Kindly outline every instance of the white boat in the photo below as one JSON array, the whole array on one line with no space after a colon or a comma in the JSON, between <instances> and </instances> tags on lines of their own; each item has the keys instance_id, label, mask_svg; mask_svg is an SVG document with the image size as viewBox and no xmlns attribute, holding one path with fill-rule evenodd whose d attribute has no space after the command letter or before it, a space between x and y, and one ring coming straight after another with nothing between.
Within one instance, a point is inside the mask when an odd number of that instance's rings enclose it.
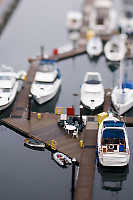
<instances>
[{"instance_id":1,"label":"white boat","mask_svg":"<svg viewBox=\"0 0 133 200\"><path fill-rule=\"evenodd\" d=\"M118 29L117 20L117 12L113 5L113 4L112 0L95 0L90 13L89 20L89 29L93 30L96 34L101 35L105 35L110 34L117 30Z\"/></svg>"},{"instance_id":2,"label":"white boat","mask_svg":"<svg viewBox=\"0 0 133 200\"><path fill-rule=\"evenodd\" d=\"M112 92L111 99L112 99L112 103L115 109L118 113L120 115L124 114L126 112L132 108L133 106L133 82L129 81L125 81L124 83L123 81L122 88L118 86L120 85L115 86Z\"/></svg>"},{"instance_id":3,"label":"white boat","mask_svg":"<svg viewBox=\"0 0 133 200\"><path fill-rule=\"evenodd\" d=\"M128 141L128 137L126 128L125 123L119 120L118 118L114 117L112 113L110 113L108 117L103 120L99 126L98 130L97 145L97 150L99 162L102 166L124 166L128 165L130 157L130 151Z\"/></svg>"},{"instance_id":4,"label":"white boat","mask_svg":"<svg viewBox=\"0 0 133 200\"><path fill-rule=\"evenodd\" d=\"M124 66L123 66L124 64L122 60L120 63L120 77L119 84L116 85L112 91L111 97L112 103L115 109L118 113L120 115L124 114L126 112L133 107L133 81L128 81L126 77L125 79L123 74L125 74L124 71Z\"/></svg>"},{"instance_id":5,"label":"white boat","mask_svg":"<svg viewBox=\"0 0 133 200\"><path fill-rule=\"evenodd\" d=\"M119 23L120 27L125 33L129 35L133 35L133 6L131 5L124 5L124 9L123 7L121 14L119 18Z\"/></svg>"},{"instance_id":6,"label":"white boat","mask_svg":"<svg viewBox=\"0 0 133 200\"><path fill-rule=\"evenodd\" d=\"M93 37L88 41L86 49L87 52L90 57L98 56L102 53L103 49L103 45L102 41L100 37L95 36Z\"/></svg>"},{"instance_id":7,"label":"white boat","mask_svg":"<svg viewBox=\"0 0 133 200\"><path fill-rule=\"evenodd\" d=\"M45 103L53 98L57 93L61 85L61 77L60 70L57 68L56 67L55 63L52 62L54 61L48 60L43 60L42 62L41 60L40 66L39 66L35 75L35 77L31 87L31 93L33 96L33 97L38 104L42 104Z\"/></svg>"},{"instance_id":8,"label":"white boat","mask_svg":"<svg viewBox=\"0 0 133 200\"><path fill-rule=\"evenodd\" d=\"M29 147L36 149L44 149L45 148L45 144L42 142L38 140L36 140L29 138L27 138L24 140L24 144Z\"/></svg>"},{"instance_id":9,"label":"white boat","mask_svg":"<svg viewBox=\"0 0 133 200\"><path fill-rule=\"evenodd\" d=\"M67 14L67 27L69 31L79 31L81 27L82 23L82 14L80 12L76 11L69 11Z\"/></svg>"},{"instance_id":10,"label":"white boat","mask_svg":"<svg viewBox=\"0 0 133 200\"><path fill-rule=\"evenodd\" d=\"M18 77L17 72L16 74L13 70L13 68L3 65L2 64L0 71L0 110L3 110L10 106L13 102L14 101L18 90L19 84L17 79Z\"/></svg>"},{"instance_id":11,"label":"white boat","mask_svg":"<svg viewBox=\"0 0 133 200\"><path fill-rule=\"evenodd\" d=\"M81 102L83 105L84 106L90 109L90 110L94 110L100 107L104 102L104 88L102 83L102 79L100 73L96 72L86 72L83 83L81 87Z\"/></svg>"},{"instance_id":12,"label":"white boat","mask_svg":"<svg viewBox=\"0 0 133 200\"><path fill-rule=\"evenodd\" d=\"M72 164L72 162L70 158L64 154L60 152L57 152L53 154L53 159L61 166L66 166Z\"/></svg>"},{"instance_id":13,"label":"white boat","mask_svg":"<svg viewBox=\"0 0 133 200\"><path fill-rule=\"evenodd\" d=\"M106 60L117 62L121 61L124 57L126 53L126 51L127 51L125 42L126 40L126 35L124 34L120 34L122 35L117 35L112 37L112 39L110 39L110 40L106 42L104 49L105 57L108 59Z\"/></svg>"}]
</instances>

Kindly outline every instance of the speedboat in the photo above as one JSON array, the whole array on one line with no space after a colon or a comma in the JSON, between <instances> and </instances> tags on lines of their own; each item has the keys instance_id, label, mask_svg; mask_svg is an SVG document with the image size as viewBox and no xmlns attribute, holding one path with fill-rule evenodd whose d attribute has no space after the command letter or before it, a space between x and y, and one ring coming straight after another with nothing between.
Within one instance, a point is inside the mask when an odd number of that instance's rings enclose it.
<instances>
[{"instance_id":1,"label":"speedboat","mask_svg":"<svg viewBox=\"0 0 133 200\"><path fill-rule=\"evenodd\" d=\"M100 107L104 102L104 88L102 83L102 79L100 73L96 72L86 72L83 83L81 87L81 102L83 105L83 106L88 108L93 111L94 110Z\"/></svg>"},{"instance_id":2,"label":"speedboat","mask_svg":"<svg viewBox=\"0 0 133 200\"><path fill-rule=\"evenodd\" d=\"M124 57L126 53L126 51L127 51L125 42L126 40L127 39L125 34L120 34L122 35L116 35L114 36L105 44L104 51L106 59L110 61L117 62L121 61Z\"/></svg>"},{"instance_id":3,"label":"speedboat","mask_svg":"<svg viewBox=\"0 0 133 200\"><path fill-rule=\"evenodd\" d=\"M101 41L100 37L94 36L96 37L93 37L88 41L86 49L87 52L90 57L99 56L102 52L103 51L103 47L102 40Z\"/></svg>"},{"instance_id":4,"label":"speedboat","mask_svg":"<svg viewBox=\"0 0 133 200\"><path fill-rule=\"evenodd\" d=\"M128 141L128 137L126 127L124 122L119 120L118 118L114 117L112 113L110 113L109 116L104 119L100 124L98 129L97 146L97 150L99 162L102 166L118 166L120 167L128 165L130 157L130 151Z\"/></svg>"},{"instance_id":5,"label":"speedboat","mask_svg":"<svg viewBox=\"0 0 133 200\"><path fill-rule=\"evenodd\" d=\"M14 101L17 94L18 89L19 85L18 79L17 79L18 77L17 72L16 74L13 70L13 68L3 65L2 67L1 65L0 74L0 110L3 110L10 106L13 102Z\"/></svg>"},{"instance_id":6,"label":"speedboat","mask_svg":"<svg viewBox=\"0 0 133 200\"><path fill-rule=\"evenodd\" d=\"M80 12L76 11L69 11L67 14L67 27L69 31L79 31L81 27L82 23L82 14Z\"/></svg>"},{"instance_id":7,"label":"speedboat","mask_svg":"<svg viewBox=\"0 0 133 200\"><path fill-rule=\"evenodd\" d=\"M61 166L65 166L73 164L72 163L72 162L70 158L64 154L60 152L56 152L53 154L53 158L57 163L58 164Z\"/></svg>"},{"instance_id":8,"label":"speedboat","mask_svg":"<svg viewBox=\"0 0 133 200\"><path fill-rule=\"evenodd\" d=\"M57 68L56 67L55 63L51 60L43 60L40 62L40 66L39 66L35 75L35 77L31 87L31 93L33 96L33 97L38 104L42 104L45 103L53 98L57 93L61 85L61 77L60 70Z\"/></svg>"},{"instance_id":9,"label":"speedboat","mask_svg":"<svg viewBox=\"0 0 133 200\"><path fill-rule=\"evenodd\" d=\"M111 34L118 29L117 20L117 12L115 8L114 7L112 0L95 0L90 13L89 20L89 29L94 31L97 35L104 35Z\"/></svg>"},{"instance_id":10,"label":"speedboat","mask_svg":"<svg viewBox=\"0 0 133 200\"><path fill-rule=\"evenodd\" d=\"M31 148L36 149L43 149L44 151L45 146L46 145L42 142L38 140L35 140L31 138L26 138L24 141L24 145L25 145Z\"/></svg>"}]
</instances>

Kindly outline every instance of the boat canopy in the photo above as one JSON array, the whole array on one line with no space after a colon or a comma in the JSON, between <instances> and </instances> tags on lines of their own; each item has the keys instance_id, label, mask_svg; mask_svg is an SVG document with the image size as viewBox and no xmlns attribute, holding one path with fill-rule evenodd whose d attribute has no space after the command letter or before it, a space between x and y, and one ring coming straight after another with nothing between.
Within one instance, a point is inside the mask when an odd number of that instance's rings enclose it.
<instances>
[{"instance_id":1,"label":"boat canopy","mask_svg":"<svg viewBox=\"0 0 133 200\"><path fill-rule=\"evenodd\" d=\"M104 121L103 124L104 128L107 127L123 127L124 126L124 122L120 121L108 120L110 121Z\"/></svg>"},{"instance_id":2,"label":"boat canopy","mask_svg":"<svg viewBox=\"0 0 133 200\"><path fill-rule=\"evenodd\" d=\"M54 64L56 62L54 60L50 59L41 59L40 61L40 65L49 64Z\"/></svg>"},{"instance_id":3,"label":"boat canopy","mask_svg":"<svg viewBox=\"0 0 133 200\"><path fill-rule=\"evenodd\" d=\"M126 81L122 83L122 89L126 88L133 89L133 82L129 81Z\"/></svg>"},{"instance_id":4,"label":"boat canopy","mask_svg":"<svg viewBox=\"0 0 133 200\"><path fill-rule=\"evenodd\" d=\"M124 131L121 129L111 129L109 128L108 130L108 128L104 130L103 133L103 137L102 135L103 138L114 139L124 139L125 137Z\"/></svg>"}]
</instances>

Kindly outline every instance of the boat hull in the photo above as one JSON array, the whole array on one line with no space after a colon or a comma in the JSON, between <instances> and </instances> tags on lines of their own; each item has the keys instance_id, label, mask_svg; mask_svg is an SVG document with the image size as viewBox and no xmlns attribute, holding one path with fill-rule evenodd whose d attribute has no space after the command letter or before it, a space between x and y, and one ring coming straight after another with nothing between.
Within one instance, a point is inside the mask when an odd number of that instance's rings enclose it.
<instances>
[{"instance_id":1,"label":"boat hull","mask_svg":"<svg viewBox=\"0 0 133 200\"><path fill-rule=\"evenodd\" d=\"M115 89L114 87L114 89L111 96L112 102L113 105L115 109L118 113L120 115L124 114L126 112L132 108L133 106L133 89L127 89L126 88L125 93L121 94L121 98L123 99L125 98L128 100L124 102L126 103L117 103L118 101L118 95L120 91L119 91L120 89L116 87Z\"/></svg>"},{"instance_id":2,"label":"boat hull","mask_svg":"<svg viewBox=\"0 0 133 200\"><path fill-rule=\"evenodd\" d=\"M107 153L105 154L99 155L99 161L102 166L118 166L120 167L128 165L129 161L130 155L126 153L124 154L116 153L112 154L114 153L111 154Z\"/></svg>"},{"instance_id":3,"label":"boat hull","mask_svg":"<svg viewBox=\"0 0 133 200\"><path fill-rule=\"evenodd\" d=\"M61 85L61 80L60 78L56 84L55 89L51 91L51 93L44 95L40 96L42 97L36 97L38 96L34 95L34 92L33 94L31 90L31 92L35 101L39 104L43 104L49 101L53 98L54 98L54 97L57 93Z\"/></svg>"},{"instance_id":4,"label":"boat hull","mask_svg":"<svg viewBox=\"0 0 133 200\"><path fill-rule=\"evenodd\" d=\"M9 103L3 104L1 105L0 103L0 111L7 109L14 101L16 97L19 85L18 81L16 81L13 93L12 93L10 98L8 102Z\"/></svg>"}]
</instances>

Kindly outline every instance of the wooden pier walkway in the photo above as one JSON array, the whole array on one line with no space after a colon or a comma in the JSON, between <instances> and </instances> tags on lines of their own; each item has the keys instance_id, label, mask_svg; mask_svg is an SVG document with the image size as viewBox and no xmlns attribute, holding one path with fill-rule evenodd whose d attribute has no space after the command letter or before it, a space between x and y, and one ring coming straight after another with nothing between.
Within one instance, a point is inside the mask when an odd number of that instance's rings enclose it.
<instances>
[{"instance_id":1,"label":"wooden pier walkway","mask_svg":"<svg viewBox=\"0 0 133 200\"><path fill-rule=\"evenodd\" d=\"M91 200L92 198L93 183L95 170L96 152L96 148L97 130L97 123L94 122L93 125L93 129L91 129L91 127L87 130L85 130L84 137L84 148L81 155L80 160L80 165L78 178L76 186L75 195L75 200Z\"/></svg>"}]
</instances>

